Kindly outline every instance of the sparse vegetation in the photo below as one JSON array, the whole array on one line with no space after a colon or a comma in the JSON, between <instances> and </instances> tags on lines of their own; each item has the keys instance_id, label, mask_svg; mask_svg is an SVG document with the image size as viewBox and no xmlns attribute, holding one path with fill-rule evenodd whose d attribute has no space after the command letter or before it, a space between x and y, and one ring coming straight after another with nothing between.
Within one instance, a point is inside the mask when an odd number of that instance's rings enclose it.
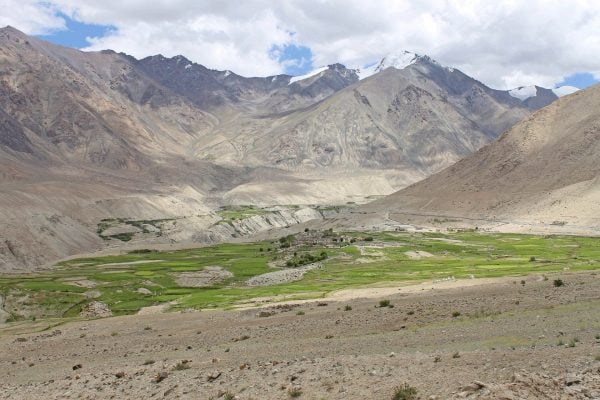
<instances>
[{"instance_id":1,"label":"sparse vegetation","mask_svg":"<svg viewBox=\"0 0 600 400\"><path fill-rule=\"evenodd\" d=\"M302 391L300 388L294 387L289 389L288 390L288 394L290 398L297 398L301 396L302 395Z\"/></svg>"},{"instance_id":2,"label":"sparse vegetation","mask_svg":"<svg viewBox=\"0 0 600 400\"><path fill-rule=\"evenodd\" d=\"M416 400L418 392L417 389L405 383L402 385L395 388L393 394L391 398L393 400Z\"/></svg>"},{"instance_id":3,"label":"sparse vegetation","mask_svg":"<svg viewBox=\"0 0 600 400\"><path fill-rule=\"evenodd\" d=\"M380 300L379 303L378 302L380 308L389 307L390 307L391 303L390 300Z\"/></svg>"},{"instance_id":4,"label":"sparse vegetation","mask_svg":"<svg viewBox=\"0 0 600 400\"><path fill-rule=\"evenodd\" d=\"M352 306L348 305L345 305L344 307L344 311L350 311L352 310Z\"/></svg>"}]
</instances>

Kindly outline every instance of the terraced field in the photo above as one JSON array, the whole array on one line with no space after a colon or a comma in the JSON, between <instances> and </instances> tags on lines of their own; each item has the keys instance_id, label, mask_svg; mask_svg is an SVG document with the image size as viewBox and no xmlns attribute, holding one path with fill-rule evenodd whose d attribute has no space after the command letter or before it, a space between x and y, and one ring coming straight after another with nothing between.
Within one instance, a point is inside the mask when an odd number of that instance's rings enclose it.
<instances>
[{"instance_id":1,"label":"terraced field","mask_svg":"<svg viewBox=\"0 0 600 400\"><path fill-rule=\"evenodd\" d=\"M167 303L175 309L229 308L242 305L253 305L256 299L293 300L322 297L336 290L361 287L409 284L415 282L450 279L517 276L565 271L591 270L600 268L600 239L588 237L519 235L515 234L492 234L472 232L442 233L376 233L350 232L342 233L311 231L278 241L238 244L223 244L211 247L165 252L141 250L126 254L104 257L78 259L62 262L50 271L36 274L4 276L0 279L0 293L5 300L4 308L10 315L9 320L76 318L85 306L94 300L105 303L115 315L134 314L144 307ZM246 284L250 278L278 270L287 270L286 266L313 257L317 261L314 269L307 270L298 280L258 287Z\"/></svg>"}]
</instances>

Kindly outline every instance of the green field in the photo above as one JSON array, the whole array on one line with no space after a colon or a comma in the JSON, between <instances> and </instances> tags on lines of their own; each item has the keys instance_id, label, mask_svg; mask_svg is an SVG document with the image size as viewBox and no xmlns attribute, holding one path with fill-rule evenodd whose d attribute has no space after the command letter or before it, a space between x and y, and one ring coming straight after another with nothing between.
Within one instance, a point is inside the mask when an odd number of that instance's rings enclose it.
<instances>
[{"instance_id":1,"label":"green field","mask_svg":"<svg viewBox=\"0 0 600 400\"><path fill-rule=\"evenodd\" d=\"M251 205L241 205L239 206L224 206L218 211L218 215L222 218L221 223L226 222L224 223L240 220L246 219L258 215L263 215L271 213L263 208L256 207Z\"/></svg>"},{"instance_id":2,"label":"green field","mask_svg":"<svg viewBox=\"0 0 600 400\"><path fill-rule=\"evenodd\" d=\"M105 302L116 315L136 313L142 307L174 301L173 309L227 308L258 297L283 295L296 299L321 297L329 292L343 288L448 278L516 276L534 273L541 274L564 271L592 270L600 267L600 238L565 236L543 236L467 232L446 234L438 233L348 233L308 232L288 240L242 244L224 244L202 248L164 252L141 252L112 256L71 260L58 264L50 272L0 277L0 292L6 300L5 310L12 314L11 320L77 317L83 306L94 300ZM327 259L320 261L322 268L310 271L299 281L264 287L249 287L244 283L251 277L276 270L268 262L285 266L287 261L305 259L307 254L320 255L325 251ZM200 271L209 266L219 266L232 273L232 277L208 287L187 287L176 282L179 273ZM412 252L425 252L418 260Z\"/></svg>"}]
</instances>

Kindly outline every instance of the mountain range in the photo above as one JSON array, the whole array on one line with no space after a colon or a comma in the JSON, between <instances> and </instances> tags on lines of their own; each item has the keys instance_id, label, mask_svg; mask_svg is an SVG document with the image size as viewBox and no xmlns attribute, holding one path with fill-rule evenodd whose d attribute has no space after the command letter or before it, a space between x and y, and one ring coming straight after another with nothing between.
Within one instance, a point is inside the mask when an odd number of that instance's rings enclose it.
<instances>
[{"instance_id":1,"label":"mountain range","mask_svg":"<svg viewBox=\"0 0 600 400\"><path fill-rule=\"evenodd\" d=\"M168 58L158 55L139 60L116 51L84 52L51 44L9 27L0 30L0 189L0 269L40 266L71 254L94 250L107 245L97 232L100 221L116 218L138 220L183 219L175 233L156 240L169 241L210 241L210 235L195 234L208 225L193 218L213 213L220 206L235 204L282 205L362 203L373 196L386 195L440 171L491 142L530 113L557 100L557 94L548 89L497 91L453 68L443 66L431 58L404 51L384 57L372 70L358 71L336 63L297 78L287 75L247 78L230 71L214 71L180 56Z\"/></svg>"},{"instance_id":2,"label":"mountain range","mask_svg":"<svg viewBox=\"0 0 600 400\"><path fill-rule=\"evenodd\" d=\"M600 90L600 86L596 85L563 98L534 113L515 125L496 141L442 171L385 198L366 205L363 211L370 219L397 220L430 224L434 220L455 225L465 222L469 225L509 231L556 232L579 234L600 233Z\"/></svg>"}]
</instances>

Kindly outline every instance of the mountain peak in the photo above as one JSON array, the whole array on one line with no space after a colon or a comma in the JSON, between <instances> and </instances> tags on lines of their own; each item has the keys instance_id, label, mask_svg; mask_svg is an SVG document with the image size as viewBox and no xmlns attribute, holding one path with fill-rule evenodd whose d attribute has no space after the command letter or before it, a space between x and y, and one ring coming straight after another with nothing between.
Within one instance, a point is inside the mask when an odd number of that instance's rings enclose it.
<instances>
[{"instance_id":1,"label":"mountain peak","mask_svg":"<svg viewBox=\"0 0 600 400\"><path fill-rule=\"evenodd\" d=\"M439 63L426 55L422 55L406 50L401 50L401 51L390 53L382 58L379 62L360 70L360 79L363 79L391 67L401 70L411 65L421 61L427 62L427 63L439 65Z\"/></svg>"}]
</instances>

